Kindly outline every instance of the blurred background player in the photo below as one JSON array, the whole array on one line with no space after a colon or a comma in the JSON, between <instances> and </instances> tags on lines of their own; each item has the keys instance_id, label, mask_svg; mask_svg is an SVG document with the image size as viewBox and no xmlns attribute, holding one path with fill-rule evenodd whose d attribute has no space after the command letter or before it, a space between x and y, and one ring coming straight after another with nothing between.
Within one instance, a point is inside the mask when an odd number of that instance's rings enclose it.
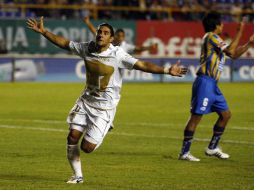
<instances>
[{"instance_id":1,"label":"blurred background player","mask_svg":"<svg viewBox=\"0 0 254 190\"><path fill-rule=\"evenodd\" d=\"M83 92L76 102L67 119L70 129L67 139L67 157L73 170L74 174L67 182L72 184L83 183L83 176L81 168L80 154L78 144L82 136L81 149L86 153L90 153L100 146L109 129L109 128L113 121L118 103L120 99L120 92L122 84L123 72L124 69L135 69L150 73L161 74L166 74L176 76L181 76L187 73L187 69L179 67L179 62L169 67L163 67L147 62L142 61L135 58L130 55L117 46L113 46L112 43L114 36L114 31L111 25L104 23L99 26L96 33L96 41L77 43L56 35L44 29L43 16L38 23L35 19L28 19L27 24L30 29L41 34L51 42L61 48L71 51L85 60L86 74L87 77L85 90Z\"/></svg>"},{"instance_id":2,"label":"blurred background player","mask_svg":"<svg viewBox=\"0 0 254 190\"><path fill-rule=\"evenodd\" d=\"M223 24L221 21L221 14L213 12L206 15L202 21L205 32L206 32L203 38L200 61L200 67L197 73L197 77L193 83L191 105L191 115L184 131L184 137L182 149L179 158L180 160L197 161L201 160L191 155L190 148L195 130L201 119L204 114L208 114L215 111L219 117L214 125L212 138L205 152L206 155L211 156L215 156L221 159L225 159L229 158L229 155L223 152L218 146L220 139L231 116L231 113L224 97L217 85L218 82L225 63L225 54L231 58L234 59L238 58L252 46L254 42L254 35L251 36L249 40L245 45L238 47L238 45L242 35L244 26L244 21L240 22L235 39L234 37L229 45L228 45L222 40L220 36L223 30Z\"/></svg>"},{"instance_id":3,"label":"blurred background player","mask_svg":"<svg viewBox=\"0 0 254 190\"><path fill-rule=\"evenodd\" d=\"M138 46L131 44L127 43L125 40L125 33L123 29L117 29L115 32L114 39L112 43L115 46L119 46L126 52L130 54L140 53L144 51L153 51L157 49L157 44L152 44L149 46ZM96 29L92 23L91 24L90 18L91 17L87 16L83 18L83 22L87 25L90 31L95 35L96 35Z\"/></svg>"}]
</instances>

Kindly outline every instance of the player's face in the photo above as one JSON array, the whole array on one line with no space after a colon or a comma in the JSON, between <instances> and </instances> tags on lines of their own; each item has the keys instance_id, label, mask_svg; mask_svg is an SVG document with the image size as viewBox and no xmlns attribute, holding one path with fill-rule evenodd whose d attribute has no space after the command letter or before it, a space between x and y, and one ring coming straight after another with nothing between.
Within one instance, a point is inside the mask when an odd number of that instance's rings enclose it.
<instances>
[{"instance_id":1,"label":"player's face","mask_svg":"<svg viewBox=\"0 0 254 190\"><path fill-rule=\"evenodd\" d=\"M111 35L110 30L109 28L105 26L101 26L97 31L96 38L96 44L100 46L106 46L110 44L113 40L113 37Z\"/></svg>"},{"instance_id":2,"label":"player's face","mask_svg":"<svg viewBox=\"0 0 254 190\"><path fill-rule=\"evenodd\" d=\"M222 34L223 28L224 26L222 22L219 26L218 24L217 26L216 30L217 28L217 32L220 36Z\"/></svg>"},{"instance_id":3,"label":"player's face","mask_svg":"<svg viewBox=\"0 0 254 190\"><path fill-rule=\"evenodd\" d=\"M123 42L125 38L125 34L122 32L117 32L114 37L115 44L118 45L119 45Z\"/></svg>"}]
</instances>

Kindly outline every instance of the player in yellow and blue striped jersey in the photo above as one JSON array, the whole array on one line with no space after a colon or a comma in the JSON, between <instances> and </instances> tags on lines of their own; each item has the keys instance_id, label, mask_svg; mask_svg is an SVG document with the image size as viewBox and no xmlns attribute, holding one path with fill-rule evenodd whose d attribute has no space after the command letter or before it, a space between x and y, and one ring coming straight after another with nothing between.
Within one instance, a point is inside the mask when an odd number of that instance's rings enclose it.
<instances>
[{"instance_id":1,"label":"player in yellow and blue striped jersey","mask_svg":"<svg viewBox=\"0 0 254 190\"><path fill-rule=\"evenodd\" d=\"M231 58L235 59L239 57L251 47L254 43L254 35L252 35L246 44L238 47L239 42L243 32L244 24L244 19L239 25L236 36L228 46L220 36L223 29L223 24L221 21L221 16L219 13L211 12L206 15L202 21L205 32L206 32L203 38L200 61L200 67L197 72L197 76L193 84L192 90L191 109L191 115L186 125L184 132L184 138L182 148L179 157L180 160L197 161L201 160L191 155L190 148L195 130L201 119L204 114L208 114L215 111L218 115L218 118L214 125L212 138L205 152L206 155L211 156L215 156L222 159L230 158L228 154L222 152L220 148L218 148L218 143L231 116L231 113L224 97L217 85L219 79L225 63L225 54Z\"/></svg>"}]
</instances>

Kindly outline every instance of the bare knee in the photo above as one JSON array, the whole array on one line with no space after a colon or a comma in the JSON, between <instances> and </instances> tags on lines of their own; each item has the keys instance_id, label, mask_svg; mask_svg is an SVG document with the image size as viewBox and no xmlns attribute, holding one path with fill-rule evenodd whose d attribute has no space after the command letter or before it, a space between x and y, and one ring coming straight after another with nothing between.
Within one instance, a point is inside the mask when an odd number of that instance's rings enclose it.
<instances>
[{"instance_id":1,"label":"bare knee","mask_svg":"<svg viewBox=\"0 0 254 190\"><path fill-rule=\"evenodd\" d=\"M81 150L86 153L90 153L93 152L94 149L92 147L85 145L81 144Z\"/></svg>"},{"instance_id":2,"label":"bare knee","mask_svg":"<svg viewBox=\"0 0 254 190\"><path fill-rule=\"evenodd\" d=\"M220 115L221 119L225 121L229 121L232 115L230 111L225 111L227 112L224 112Z\"/></svg>"},{"instance_id":3,"label":"bare knee","mask_svg":"<svg viewBox=\"0 0 254 190\"><path fill-rule=\"evenodd\" d=\"M70 131L67 138L67 143L70 145L74 145L78 144L79 140L82 135L82 132L75 130L70 130Z\"/></svg>"},{"instance_id":4,"label":"bare knee","mask_svg":"<svg viewBox=\"0 0 254 190\"><path fill-rule=\"evenodd\" d=\"M81 147L80 147L82 151L84 151L86 153L90 153L94 151L96 146L96 144L91 143L87 141L84 139L83 140L81 144Z\"/></svg>"},{"instance_id":5,"label":"bare knee","mask_svg":"<svg viewBox=\"0 0 254 190\"><path fill-rule=\"evenodd\" d=\"M73 145L78 144L79 139L74 137L69 134L67 138L67 141L69 145Z\"/></svg>"},{"instance_id":6,"label":"bare knee","mask_svg":"<svg viewBox=\"0 0 254 190\"><path fill-rule=\"evenodd\" d=\"M186 125L186 128L184 129L191 131L195 131L196 128L200 121L202 117L202 115L192 114L188 121Z\"/></svg>"}]
</instances>

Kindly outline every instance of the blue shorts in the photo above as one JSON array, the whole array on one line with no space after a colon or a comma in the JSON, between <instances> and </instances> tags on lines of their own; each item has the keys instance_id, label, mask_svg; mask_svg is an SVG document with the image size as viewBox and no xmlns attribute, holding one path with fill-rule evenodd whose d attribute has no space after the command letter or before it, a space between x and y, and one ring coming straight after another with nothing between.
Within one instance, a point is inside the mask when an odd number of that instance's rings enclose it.
<instances>
[{"instance_id":1,"label":"blue shorts","mask_svg":"<svg viewBox=\"0 0 254 190\"><path fill-rule=\"evenodd\" d=\"M203 75L199 75L195 80L192 87L191 111L191 113L196 114L201 114L199 115L207 114L213 112L221 112L226 111L229 109L226 101L223 95L217 85L217 81L213 79L208 76Z\"/></svg>"}]
</instances>

